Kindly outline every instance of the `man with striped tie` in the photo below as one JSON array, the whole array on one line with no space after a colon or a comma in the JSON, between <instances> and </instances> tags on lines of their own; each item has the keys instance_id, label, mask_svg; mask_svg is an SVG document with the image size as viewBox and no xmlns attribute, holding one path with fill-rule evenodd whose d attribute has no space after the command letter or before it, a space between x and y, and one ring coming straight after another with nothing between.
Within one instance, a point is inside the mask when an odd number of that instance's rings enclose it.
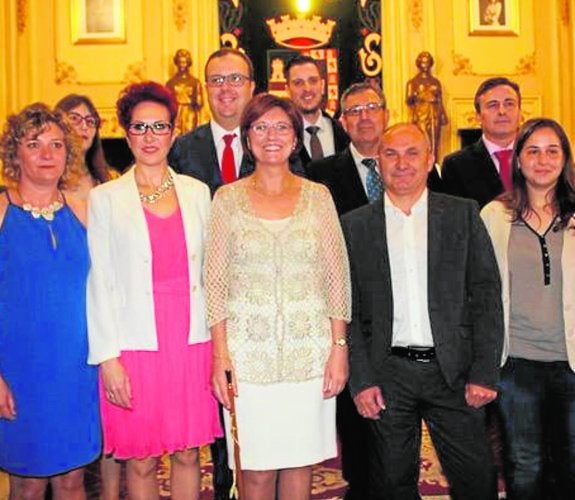
<instances>
[{"instance_id":1,"label":"man with striped tie","mask_svg":"<svg viewBox=\"0 0 575 500\"><path fill-rule=\"evenodd\" d=\"M339 214L343 214L382 197L383 186L377 166L378 149L383 132L387 126L389 116L384 95L380 90L365 83L356 83L343 92L341 100L342 123L352 142L339 154L308 164L307 172L310 179L324 184L329 188ZM363 499L367 498L368 469L367 448L367 423L357 412L347 387L337 398L337 424L341 446L343 478L350 484L345 500Z\"/></svg>"}]
</instances>

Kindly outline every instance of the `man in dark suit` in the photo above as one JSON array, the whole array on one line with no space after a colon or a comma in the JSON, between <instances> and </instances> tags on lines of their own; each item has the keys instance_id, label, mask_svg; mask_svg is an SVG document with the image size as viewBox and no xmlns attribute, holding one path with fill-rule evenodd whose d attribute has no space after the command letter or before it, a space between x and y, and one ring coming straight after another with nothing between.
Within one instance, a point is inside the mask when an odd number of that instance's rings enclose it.
<instances>
[{"instance_id":1,"label":"man in dark suit","mask_svg":"<svg viewBox=\"0 0 575 500\"><path fill-rule=\"evenodd\" d=\"M441 171L441 190L446 193L476 200L481 208L511 185L510 155L521 119L521 95L519 86L506 78L499 77L486 80L479 87L475 95L474 104L477 118L482 128L482 137L475 143L444 158Z\"/></svg>"},{"instance_id":2,"label":"man in dark suit","mask_svg":"<svg viewBox=\"0 0 575 500\"><path fill-rule=\"evenodd\" d=\"M252 97L255 86L253 78L253 64L246 54L238 50L223 47L210 55L205 66L206 84L209 105L212 117L209 123L199 126L194 130L177 138L169 155L169 163L179 173L186 174L206 183L213 194L223 184L234 180L252 171L254 167L248 161L242 149L240 138L240 119L244 109Z\"/></svg>"},{"instance_id":3,"label":"man in dark suit","mask_svg":"<svg viewBox=\"0 0 575 500\"><path fill-rule=\"evenodd\" d=\"M290 97L300 112L304 123L304 135L303 140L304 146L300 151L301 165L305 168L310 161L330 156L339 152L345 148L349 142L349 138L339 122L331 117L322 109L325 86L325 80L322 76L318 61L308 56L299 55L289 60L285 67L285 75L287 82L287 89Z\"/></svg>"},{"instance_id":4,"label":"man in dark suit","mask_svg":"<svg viewBox=\"0 0 575 500\"><path fill-rule=\"evenodd\" d=\"M345 215L342 222L348 248L352 280L353 313L350 328L350 388L359 413L370 423L370 500L393 499L409 500L419 498L418 487L421 419L426 421L443 469L449 481L453 498L476 499L497 498L494 471L486 434L482 407L496 397L503 337L503 319L498 269L491 243L475 202L427 191L426 180L433 163L433 157L426 135L413 124L398 124L386 130L380 145L379 166L386 189L383 200L360 208Z\"/></svg>"},{"instance_id":5,"label":"man in dark suit","mask_svg":"<svg viewBox=\"0 0 575 500\"><path fill-rule=\"evenodd\" d=\"M377 167L378 146L388 120L385 97L382 92L366 83L357 83L345 90L341 99L342 119L343 125L351 139L351 144L338 154L309 163L307 169L308 177L312 180L324 183L330 190L340 216L369 202L381 197L382 186ZM342 468L342 475L349 485L345 500L364 500L368 493L368 431L366 421L358 414L347 387L337 398L337 426L341 446ZM377 176L378 188L368 181L373 175Z\"/></svg>"},{"instance_id":6,"label":"man in dark suit","mask_svg":"<svg viewBox=\"0 0 575 500\"><path fill-rule=\"evenodd\" d=\"M205 69L207 93L212 118L209 123L203 125L188 133L177 138L169 155L169 164L179 173L189 175L207 184L210 188L212 196L221 185L235 180L253 171L253 165L249 162L242 149L240 138L240 119L244 109L253 95L254 87L252 62L243 52L228 48L223 48L211 54L207 61ZM210 447L214 466L214 480L215 500L228 500L233 478L228 462L225 438L220 438Z\"/></svg>"}]
</instances>

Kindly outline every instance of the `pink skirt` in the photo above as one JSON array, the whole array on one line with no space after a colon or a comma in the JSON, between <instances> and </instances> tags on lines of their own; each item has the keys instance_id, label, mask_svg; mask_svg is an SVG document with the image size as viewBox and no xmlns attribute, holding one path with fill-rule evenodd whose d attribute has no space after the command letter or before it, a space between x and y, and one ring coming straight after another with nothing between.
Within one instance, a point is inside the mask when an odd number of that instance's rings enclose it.
<instances>
[{"instance_id":1,"label":"pink skirt","mask_svg":"<svg viewBox=\"0 0 575 500\"><path fill-rule=\"evenodd\" d=\"M158 341L158 351L125 351L121 353L120 359L129 376L132 393L132 409L125 409L109 403L100 384L100 394L104 441L104 454L111 454L118 459L141 458L161 455L196 447L213 442L216 437L222 436L217 404L210 387L212 345L211 341L188 346L189 304L189 294L181 292L181 284L167 283L154 283L154 295Z\"/></svg>"}]
</instances>

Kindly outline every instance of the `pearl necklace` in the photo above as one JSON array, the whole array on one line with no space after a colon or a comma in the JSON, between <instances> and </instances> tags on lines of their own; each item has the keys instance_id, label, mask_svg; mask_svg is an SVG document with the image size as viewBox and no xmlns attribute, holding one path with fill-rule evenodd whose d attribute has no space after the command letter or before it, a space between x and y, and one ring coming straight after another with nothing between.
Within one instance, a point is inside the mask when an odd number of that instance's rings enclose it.
<instances>
[{"instance_id":1,"label":"pearl necklace","mask_svg":"<svg viewBox=\"0 0 575 500\"><path fill-rule=\"evenodd\" d=\"M38 219L42 218L47 221L47 225L50 235L50 239L53 249L56 250L58 246L58 242L52 227L51 223L54 219L54 213L61 209L64 205L60 199L57 199L46 206L42 207L35 206L25 200L19 190L17 188L17 192L22 202L22 209L26 212L30 213L33 219Z\"/></svg>"},{"instance_id":2,"label":"pearl necklace","mask_svg":"<svg viewBox=\"0 0 575 500\"><path fill-rule=\"evenodd\" d=\"M59 210L64 206L60 199L60 195L58 193L58 198L46 206L40 207L33 205L29 202L25 200L21 193L19 189L16 189L17 193L21 200L22 204L22 208L24 211L29 212L34 219L42 218L49 222L54 221L54 213Z\"/></svg>"},{"instance_id":3,"label":"pearl necklace","mask_svg":"<svg viewBox=\"0 0 575 500\"><path fill-rule=\"evenodd\" d=\"M146 195L139 191L139 196L142 203L153 204L157 202L163 198L166 194L168 192L172 189L174 185L174 181L172 176L169 171L166 178L152 193Z\"/></svg>"},{"instance_id":4,"label":"pearl necklace","mask_svg":"<svg viewBox=\"0 0 575 500\"><path fill-rule=\"evenodd\" d=\"M54 221L54 213L63 207L63 202L57 200L44 207L38 207L31 204L23 201L22 208L25 212L30 212L32 217L35 219L42 218L49 222Z\"/></svg>"}]
</instances>

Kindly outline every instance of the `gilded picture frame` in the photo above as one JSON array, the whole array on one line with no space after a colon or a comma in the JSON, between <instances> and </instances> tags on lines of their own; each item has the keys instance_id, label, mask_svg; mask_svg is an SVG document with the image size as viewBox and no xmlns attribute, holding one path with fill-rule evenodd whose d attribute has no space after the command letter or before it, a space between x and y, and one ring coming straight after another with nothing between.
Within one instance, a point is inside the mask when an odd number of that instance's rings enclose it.
<instances>
[{"instance_id":1,"label":"gilded picture frame","mask_svg":"<svg viewBox=\"0 0 575 500\"><path fill-rule=\"evenodd\" d=\"M519 33L519 0L469 0L469 34L483 36L517 36Z\"/></svg>"},{"instance_id":2,"label":"gilded picture frame","mask_svg":"<svg viewBox=\"0 0 575 500\"><path fill-rule=\"evenodd\" d=\"M73 44L105 44L124 43L126 39L125 12L125 0L70 0L71 35Z\"/></svg>"}]
</instances>

